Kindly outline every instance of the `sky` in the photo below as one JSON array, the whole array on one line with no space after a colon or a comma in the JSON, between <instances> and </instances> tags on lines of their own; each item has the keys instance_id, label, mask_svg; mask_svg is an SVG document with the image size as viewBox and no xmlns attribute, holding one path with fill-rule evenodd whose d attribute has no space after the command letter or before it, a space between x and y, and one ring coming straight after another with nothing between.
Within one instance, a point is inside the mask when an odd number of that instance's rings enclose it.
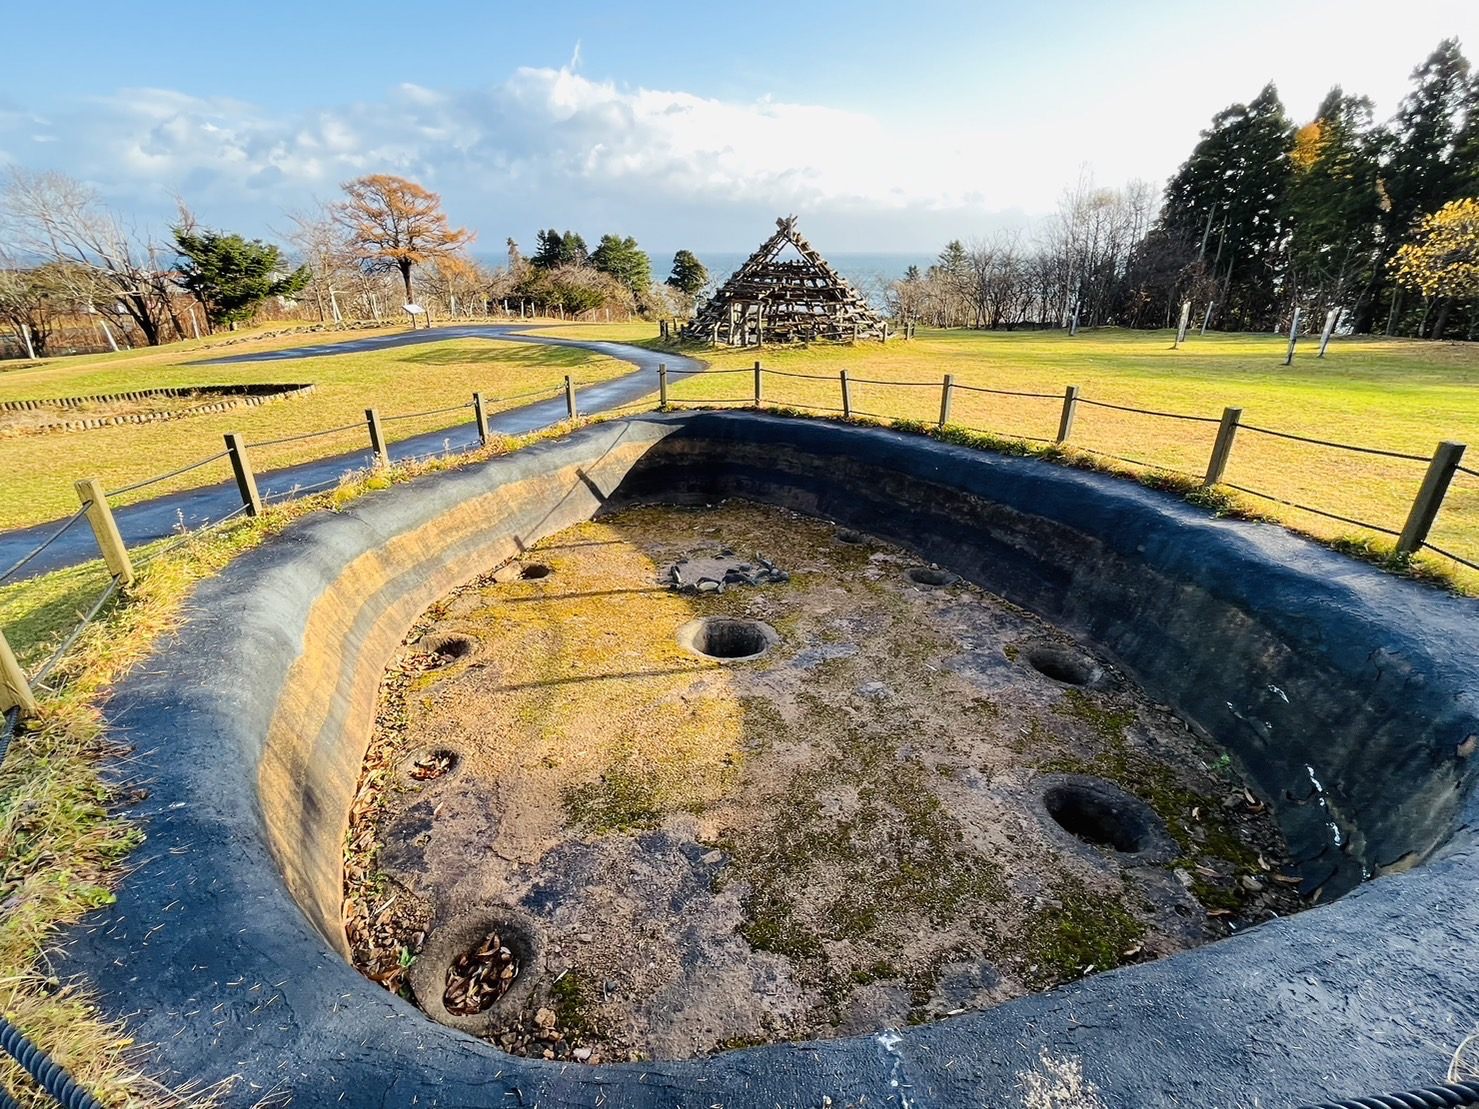
<instances>
[{"instance_id":1,"label":"sky","mask_svg":"<svg viewBox=\"0 0 1479 1109\"><path fill-rule=\"evenodd\" d=\"M499 254L508 235L530 249L537 227L575 228L592 243L604 232L628 233L652 250L748 251L768 235L776 215L795 214L812 243L829 252L934 252L950 237L968 240L1042 222L1066 187L1087 172L1102 186L1143 179L1160 188L1216 111L1274 81L1295 121L1306 120L1330 85L1371 96L1379 119L1394 112L1413 70L1442 38L1456 35L1479 61L1479 3L1474 0L1215 0L1080 2L749 0L742 4L405 2L204 4L134 16L114 1L26 2L11 5L0 89L0 164L62 171L84 181L138 226L164 228L183 198L204 225L275 239L287 233L288 215L336 198L342 181L377 171L409 177L440 193L453 223L477 230L479 251Z\"/></svg>"}]
</instances>

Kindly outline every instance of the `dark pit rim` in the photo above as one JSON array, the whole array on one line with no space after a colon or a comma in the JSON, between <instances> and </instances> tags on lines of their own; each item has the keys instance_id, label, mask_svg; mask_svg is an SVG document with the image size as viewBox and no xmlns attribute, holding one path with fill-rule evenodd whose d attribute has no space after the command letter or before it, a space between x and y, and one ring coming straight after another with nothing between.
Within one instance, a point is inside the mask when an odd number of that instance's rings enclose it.
<instances>
[{"instance_id":1,"label":"dark pit rim","mask_svg":"<svg viewBox=\"0 0 1479 1109\"><path fill-rule=\"evenodd\" d=\"M1019 662L1057 685L1092 690L1103 690L1111 684L1107 669L1081 648L1051 641L1034 641L1018 645L1017 656Z\"/></svg>"},{"instance_id":2,"label":"dark pit rim","mask_svg":"<svg viewBox=\"0 0 1479 1109\"><path fill-rule=\"evenodd\" d=\"M1166 864L1177 858L1180 851L1161 818L1149 804L1109 780L1087 775L1051 774L1039 776L1034 783L1034 796L1044 824L1057 840L1082 855L1126 863Z\"/></svg>"},{"instance_id":3,"label":"dark pit rim","mask_svg":"<svg viewBox=\"0 0 1479 1109\"><path fill-rule=\"evenodd\" d=\"M462 769L463 761L460 753L452 748L443 746L427 746L413 752L403 759L399 768L400 777L408 784L414 787L427 787L434 783L446 781L457 776ZM442 771L427 777L418 776L418 771L422 764L436 760L443 756L450 756L450 764Z\"/></svg>"},{"instance_id":4,"label":"dark pit rim","mask_svg":"<svg viewBox=\"0 0 1479 1109\"><path fill-rule=\"evenodd\" d=\"M677 629L676 638L682 648L706 660L727 664L747 662L759 659L780 641L778 633L769 625L758 620L720 616L710 616L689 621ZM716 646L721 648L721 653L710 653ZM715 643L721 636L724 642ZM731 649L741 653L728 653Z\"/></svg>"},{"instance_id":5,"label":"dark pit rim","mask_svg":"<svg viewBox=\"0 0 1479 1109\"><path fill-rule=\"evenodd\" d=\"M410 966L408 980L417 1006L434 1021L475 1036L487 1035L500 1023L510 1019L527 999L538 976L544 944L538 926L527 914L508 906L496 905L479 909L433 925L422 948ZM469 1015L452 1014L444 1004L448 973L455 959L495 929L519 962L520 971L510 988L485 1010Z\"/></svg>"},{"instance_id":6,"label":"dark pit rim","mask_svg":"<svg viewBox=\"0 0 1479 1109\"><path fill-rule=\"evenodd\" d=\"M428 671L441 671L471 660L480 653L481 643L476 637L468 633L450 629L430 632L419 639L412 646L416 653L431 656L439 656L445 660L428 667Z\"/></svg>"},{"instance_id":7,"label":"dark pit rim","mask_svg":"<svg viewBox=\"0 0 1479 1109\"><path fill-rule=\"evenodd\" d=\"M914 584L926 588L944 588L955 584L960 581L959 576L935 566L909 566L904 572L906 578Z\"/></svg>"}]
</instances>

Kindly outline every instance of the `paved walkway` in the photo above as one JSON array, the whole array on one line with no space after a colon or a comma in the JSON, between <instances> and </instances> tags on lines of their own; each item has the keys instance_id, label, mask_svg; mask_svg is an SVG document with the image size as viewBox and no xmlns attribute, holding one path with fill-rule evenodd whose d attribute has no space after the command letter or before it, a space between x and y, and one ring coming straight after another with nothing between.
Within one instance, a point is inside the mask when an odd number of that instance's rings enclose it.
<instances>
[{"instance_id":1,"label":"paved walkway","mask_svg":"<svg viewBox=\"0 0 1479 1109\"><path fill-rule=\"evenodd\" d=\"M658 362L665 362L675 378L701 369L694 359L620 343L574 340L520 333L520 325L463 325L404 332L336 343L207 359L194 365L217 365L282 361L379 350L415 344L473 338L573 347L629 362L637 368L631 373L579 389L577 400L581 413L595 413L628 404L656 390ZM131 547L175 534L181 522L190 529L219 519L240 507L241 498L233 480L184 491L114 509L114 514L125 542ZM337 481L344 472L370 464L368 443L363 448L257 475L259 490L264 500L289 498L295 490ZM401 440L388 447L393 461L450 450L454 453L470 449L478 443L470 408L466 423ZM99 555L87 523L80 521L22 571L23 578L81 563ZM566 418L563 395L489 416L491 430L515 436L542 428ZM53 532L60 521L0 533L0 571L23 556ZM170 467L162 461L161 472Z\"/></svg>"}]
</instances>

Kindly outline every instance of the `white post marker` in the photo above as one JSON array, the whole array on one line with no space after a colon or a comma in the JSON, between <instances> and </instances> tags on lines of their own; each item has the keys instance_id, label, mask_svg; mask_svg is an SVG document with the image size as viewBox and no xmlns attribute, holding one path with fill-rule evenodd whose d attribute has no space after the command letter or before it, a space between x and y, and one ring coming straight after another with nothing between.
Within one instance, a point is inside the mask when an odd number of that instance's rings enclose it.
<instances>
[{"instance_id":1,"label":"white post marker","mask_svg":"<svg viewBox=\"0 0 1479 1109\"><path fill-rule=\"evenodd\" d=\"M1319 350L1317 357L1323 359L1330 340L1343 312L1343 308L1334 308L1328 312L1322 331Z\"/></svg>"},{"instance_id":2,"label":"white post marker","mask_svg":"<svg viewBox=\"0 0 1479 1109\"><path fill-rule=\"evenodd\" d=\"M403 309L408 315L410 322L411 330L417 329L417 317L426 313L426 309L414 303L408 303L403 305Z\"/></svg>"},{"instance_id":3,"label":"white post marker","mask_svg":"<svg viewBox=\"0 0 1479 1109\"><path fill-rule=\"evenodd\" d=\"M1187 300L1183 302L1176 340L1173 349L1179 347L1185 340L1189 322L1191 306L1191 301Z\"/></svg>"},{"instance_id":4,"label":"white post marker","mask_svg":"<svg viewBox=\"0 0 1479 1109\"><path fill-rule=\"evenodd\" d=\"M1294 356L1297 339L1300 312L1296 307L1292 313L1286 357L1283 364L1287 366L1291 365Z\"/></svg>"}]
</instances>

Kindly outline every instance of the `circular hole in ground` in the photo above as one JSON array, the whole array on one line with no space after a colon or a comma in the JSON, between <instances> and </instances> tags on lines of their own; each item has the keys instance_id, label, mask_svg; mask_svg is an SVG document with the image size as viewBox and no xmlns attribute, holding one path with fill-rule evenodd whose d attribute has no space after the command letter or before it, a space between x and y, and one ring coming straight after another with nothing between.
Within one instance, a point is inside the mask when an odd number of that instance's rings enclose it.
<instances>
[{"instance_id":1,"label":"circular hole in ground","mask_svg":"<svg viewBox=\"0 0 1479 1109\"><path fill-rule=\"evenodd\" d=\"M849 529L842 529L836 532L836 539L842 543L852 545L858 545L862 544L866 541L866 537L860 532Z\"/></svg>"},{"instance_id":2,"label":"circular hole in ground","mask_svg":"<svg viewBox=\"0 0 1479 1109\"><path fill-rule=\"evenodd\" d=\"M773 629L759 621L726 617L708 617L685 624L678 631L679 644L704 657L722 661L750 660L763 654L779 640Z\"/></svg>"},{"instance_id":3,"label":"circular hole in ground","mask_svg":"<svg viewBox=\"0 0 1479 1109\"><path fill-rule=\"evenodd\" d=\"M412 780L422 782L436 780L451 772L458 764L459 759L456 753L446 749L426 750L412 757L407 773Z\"/></svg>"},{"instance_id":4,"label":"circular hole in ground","mask_svg":"<svg viewBox=\"0 0 1479 1109\"><path fill-rule=\"evenodd\" d=\"M521 580L541 580L551 575L553 571L550 566L540 563L532 563L524 566L521 570L519 576Z\"/></svg>"},{"instance_id":5,"label":"circular hole in ground","mask_svg":"<svg viewBox=\"0 0 1479 1109\"><path fill-rule=\"evenodd\" d=\"M471 657L477 649L476 641L472 637L459 634L442 634L426 638L419 646L428 659L426 669L433 670L442 668Z\"/></svg>"},{"instance_id":6,"label":"circular hole in ground","mask_svg":"<svg viewBox=\"0 0 1479 1109\"><path fill-rule=\"evenodd\" d=\"M929 587L942 587L952 584L957 580L956 575L952 574L947 571L931 567L912 567L906 570L906 575L913 583Z\"/></svg>"},{"instance_id":7,"label":"circular hole in ground","mask_svg":"<svg viewBox=\"0 0 1479 1109\"><path fill-rule=\"evenodd\" d=\"M483 932L474 943L453 958L447 968L442 1003L449 1015L459 1017L473 1016L485 1012L507 994L524 970L531 953L530 944L519 929L506 922L493 925Z\"/></svg>"},{"instance_id":8,"label":"circular hole in ground","mask_svg":"<svg viewBox=\"0 0 1479 1109\"><path fill-rule=\"evenodd\" d=\"M1031 648L1024 657L1030 666L1046 677L1065 684L1077 686L1091 686L1102 677L1102 670L1090 660L1073 651L1057 647L1042 646Z\"/></svg>"},{"instance_id":9,"label":"circular hole in ground","mask_svg":"<svg viewBox=\"0 0 1479 1109\"><path fill-rule=\"evenodd\" d=\"M1043 794L1043 804L1051 818L1066 831L1085 843L1129 854L1137 853L1149 846L1151 825L1142 804L1106 782L1084 779L1051 785Z\"/></svg>"}]
</instances>

